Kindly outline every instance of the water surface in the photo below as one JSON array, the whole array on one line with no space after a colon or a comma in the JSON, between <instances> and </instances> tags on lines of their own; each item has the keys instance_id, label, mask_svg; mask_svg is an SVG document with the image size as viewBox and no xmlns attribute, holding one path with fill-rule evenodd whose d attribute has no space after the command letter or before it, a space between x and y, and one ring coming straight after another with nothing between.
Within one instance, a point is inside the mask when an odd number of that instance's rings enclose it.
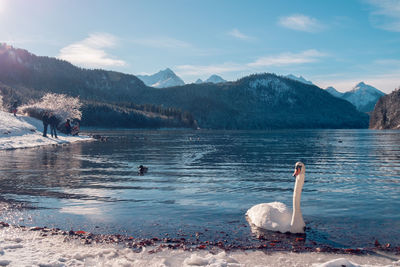
<instances>
[{"instance_id":1,"label":"water surface","mask_svg":"<svg viewBox=\"0 0 400 267\"><path fill-rule=\"evenodd\" d=\"M291 206L294 179L291 175L296 161L303 161L306 165L306 180L302 196L302 212L307 225L307 242L340 247L371 247L376 239L383 243L399 244L400 236L400 131L344 130L219 131L195 131L183 130L153 131L138 130L134 131L101 131L97 133L109 138L104 143L99 141L10 151L0 151L0 201L4 204L0 220L25 225L35 225L87 231L98 233L119 233L140 237L182 237L196 239L212 239L241 244L260 242L251 232L244 215L248 208L257 203L279 201ZM137 167L140 163L149 167L148 173L142 176L137 175Z\"/></svg>"}]
</instances>

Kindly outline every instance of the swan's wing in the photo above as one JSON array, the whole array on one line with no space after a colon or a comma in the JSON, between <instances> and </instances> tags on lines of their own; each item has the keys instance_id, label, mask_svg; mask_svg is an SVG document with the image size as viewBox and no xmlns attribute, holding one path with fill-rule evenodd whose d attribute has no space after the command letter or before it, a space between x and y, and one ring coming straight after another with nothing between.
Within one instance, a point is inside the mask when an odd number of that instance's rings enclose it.
<instances>
[{"instance_id":1,"label":"swan's wing","mask_svg":"<svg viewBox=\"0 0 400 267\"><path fill-rule=\"evenodd\" d=\"M286 232L290 231L290 224L292 215L292 211L285 204L278 202L273 202L269 203L262 203L254 206L247 211L246 215L251 223L260 228L269 230L282 232Z\"/></svg>"}]
</instances>

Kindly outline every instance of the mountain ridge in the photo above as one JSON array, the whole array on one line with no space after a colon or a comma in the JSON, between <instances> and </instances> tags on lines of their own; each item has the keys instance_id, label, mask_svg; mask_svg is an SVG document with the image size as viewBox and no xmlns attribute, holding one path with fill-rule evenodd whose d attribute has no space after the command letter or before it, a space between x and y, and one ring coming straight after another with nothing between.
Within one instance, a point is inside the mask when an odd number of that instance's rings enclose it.
<instances>
[{"instance_id":1,"label":"mountain ridge","mask_svg":"<svg viewBox=\"0 0 400 267\"><path fill-rule=\"evenodd\" d=\"M149 102L157 104L162 103L166 106L174 105L191 112L202 128L221 129L263 129L286 128L364 128L368 127L368 115L359 112L349 102L333 97L327 92L314 85L309 85L273 74L263 73L265 74L255 74L244 77L236 81L218 84L191 84L181 87L174 87L160 91L158 97L145 95L139 101Z\"/></svg>"},{"instance_id":2,"label":"mountain ridge","mask_svg":"<svg viewBox=\"0 0 400 267\"><path fill-rule=\"evenodd\" d=\"M50 92L67 94L73 96L79 96L86 101L96 101L117 106L130 101L127 106L137 105L143 107L151 106L151 110L158 109L169 114L176 114L191 124L197 125L201 128L218 129L263 129L286 128L364 128L368 127L368 116L359 112L348 102L334 97L317 86L305 84L291 79L268 73L249 75L234 82L190 84L159 89L147 86L139 79L133 75L110 71L81 69L65 61L46 57L38 57L32 54L29 60L18 60L5 49L0 46L0 82L19 90L23 88L30 88L41 93ZM86 109L91 115L100 108ZM103 105L103 110L109 109Z\"/></svg>"},{"instance_id":3,"label":"mountain ridge","mask_svg":"<svg viewBox=\"0 0 400 267\"><path fill-rule=\"evenodd\" d=\"M209 78L204 81L204 83L215 83L213 84L228 82L220 76L215 74L214 74L209 77Z\"/></svg>"},{"instance_id":4,"label":"mountain ridge","mask_svg":"<svg viewBox=\"0 0 400 267\"><path fill-rule=\"evenodd\" d=\"M175 86L185 85L185 82L178 76L169 68L164 69L154 74L150 75L136 75L136 77L143 81L147 86L149 86L157 88L163 88Z\"/></svg>"},{"instance_id":5,"label":"mountain ridge","mask_svg":"<svg viewBox=\"0 0 400 267\"><path fill-rule=\"evenodd\" d=\"M348 101L354 105L359 111L364 112L371 112L374 108L375 104L376 104L380 97L386 94L371 85L368 85L361 81L349 91L343 93L336 90L335 88L331 87L326 88L325 90L333 95L333 96L344 99Z\"/></svg>"},{"instance_id":6,"label":"mountain ridge","mask_svg":"<svg viewBox=\"0 0 400 267\"><path fill-rule=\"evenodd\" d=\"M385 95L385 94L376 88L372 86L368 85L363 82L359 82L352 90L343 94L342 97L344 99L355 105L358 110L364 112L369 112L373 110L375 105L381 96Z\"/></svg>"},{"instance_id":7,"label":"mountain ridge","mask_svg":"<svg viewBox=\"0 0 400 267\"><path fill-rule=\"evenodd\" d=\"M331 94L332 95L336 97L340 98L342 97L344 93L337 91L334 87L330 86L325 89L325 90Z\"/></svg>"},{"instance_id":8,"label":"mountain ridge","mask_svg":"<svg viewBox=\"0 0 400 267\"><path fill-rule=\"evenodd\" d=\"M311 85L315 85L310 81L306 80L304 77L300 76L298 77L292 74L289 74L285 76L284 77L294 80L307 84Z\"/></svg>"}]
</instances>

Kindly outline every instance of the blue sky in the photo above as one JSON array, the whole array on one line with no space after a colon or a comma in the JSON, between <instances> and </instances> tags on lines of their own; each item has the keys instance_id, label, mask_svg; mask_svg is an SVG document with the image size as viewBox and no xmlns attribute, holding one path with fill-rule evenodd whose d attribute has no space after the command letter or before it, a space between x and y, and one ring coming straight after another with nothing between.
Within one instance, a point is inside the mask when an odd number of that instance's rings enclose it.
<instances>
[{"instance_id":1,"label":"blue sky","mask_svg":"<svg viewBox=\"0 0 400 267\"><path fill-rule=\"evenodd\" d=\"M235 80L251 73L270 72L282 75L290 74L301 75L323 88L333 86L340 91L346 91L363 81L385 92L390 92L400 86L400 0L253 0L249 1L231 0L112 0L0 0L0 41L28 50L36 55L56 57L67 60L76 65L88 68L100 68L134 74L150 74L169 67L188 83L200 78L205 80L212 74L217 74L228 80Z\"/></svg>"}]
</instances>

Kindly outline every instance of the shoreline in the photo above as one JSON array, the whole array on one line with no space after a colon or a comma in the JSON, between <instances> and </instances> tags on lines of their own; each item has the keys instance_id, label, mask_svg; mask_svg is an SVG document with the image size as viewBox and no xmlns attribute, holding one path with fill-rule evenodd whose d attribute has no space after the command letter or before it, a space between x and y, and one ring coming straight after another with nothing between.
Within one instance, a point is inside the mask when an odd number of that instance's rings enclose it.
<instances>
[{"instance_id":1,"label":"shoreline","mask_svg":"<svg viewBox=\"0 0 400 267\"><path fill-rule=\"evenodd\" d=\"M82 231L63 231L59 229L52 229L36 227L13 226L0 222L0 265L7 266L37 265L42 266L68 266L72 265L99 266L107 265L122 266L212 266L312 266L400 266L400 252L381 250L365 251L360 254L344 250L340 251L278 251L258 249L243 249L226 250L218 247L206 248L188 248L176 247L167 243L157 244L155 240L137 240L128 237L128 241L139 245L135 247L126 246L127 240L117 243L118 239L124 240L120 235L111 235L103 236L103 241L98 240L98 236Z\"/></svg>"},{"instance_id":2,"label":"shoreline","mask_svg":"<svg viewBox=\"0 0 400 267\"><path fill-rule=\"evenodd\" d=\"M43 125L41 121L31 117L19 115L15 116L12 114L4 112L0 112L0 151L4 151L37 147L49 145L61 145L83 141L90 141L95 140L88 136L72 136L57 132L58 138L52 138L49 130L47 137L43 137Z\"/></svg>"},{"instance_id":3,"label":"shoreline","mask_svg":"<svg viewBox=\"0 0 400 267\"><path fill-rule=\"evenodd\" d=\"M214 241L195 241L184 238L174 237L167 236L163 238L154 236L150 238L142 237L135 237L122 234L103 234L99 233L95 234L87 231L79 230L68 230L57 228L53 228L34 226L14 225L0 220L0 228L10 228L19 229L23 231L33 231L37 232L42 236L63 236L70 241L74 240L86 245L97 244L111 244L124 246L126 248L132 249L136 252L148 247L152 247L151 253L155 253L165 248L176 250L191 251L212 251L220 249L227 252L244 251L250 251L254 250L268 252L318 253L332 253L348 255L368 255L380 252L395 254L400 255L400 246L393 246L389 244L381 244L375 240L375 247L370 247L342 248L321 244L313 247L303 243L305 238L299 237L295 238L298 244L293 244L291 248L278 246L282 241L278 239L273 241L264 240L264 244L254 245L233 245L216 240Z\"/></svg>"},{"instance_id":4,"label":"shoreline","mask_svg":"<svg viewBox=\"0 0 400 267\"><path fill-rule=\"evenodd\" d=\"M44 146L57 145L64 145L73 143L77 142L90 141L94 141L93 137L87 136L77 136L71 137L63 135L64 134L58 135L57 139L49 137L44 137L40 134L34 134L19 136L15 136L10 138L0 137L0 151L10 151L18 149L24 149L35 148Z\"/></svg>"}]
</instances>

